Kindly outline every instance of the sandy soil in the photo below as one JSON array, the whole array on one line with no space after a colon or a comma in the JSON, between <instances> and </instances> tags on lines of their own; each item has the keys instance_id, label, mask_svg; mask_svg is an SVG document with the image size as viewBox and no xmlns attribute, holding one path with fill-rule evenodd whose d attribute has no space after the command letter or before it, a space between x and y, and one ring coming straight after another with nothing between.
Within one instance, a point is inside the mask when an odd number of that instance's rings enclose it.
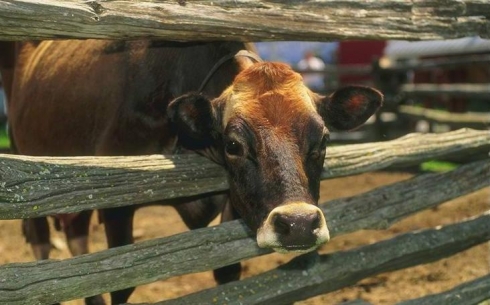
<instances>
[{"instance_id":1,"label":"sandy soil","mask_svg":"<svg viewBox=\"0 0 490 305\"><path fill-rule=\"evenodd\" d=\"M487 243L473 248L450 258L433 263L395 272L385 273L362 281L351 287L326 295L319 296L296 303L309 305L336 304L355 299L363 299L374 304L393 304L407 298L413 298L449 289L464 281L470 280L490 272L490 248ZM452 223L490 209L490 187L444 204L437 208L422 212L402 221L386 231L363 231L335 238L321 249L322 253L348 249L376 242L407 231ZM175 278L139 287L131 297L130 303L151 302L173 298L203 289L215 286L211 272L205 272ZM321 201L358 194L379 186L410 178L411 174L380 172L337 179L322 182ZM174 234L186 230L173 208L156 206L141 209L136 213L135 232L139 241ZM29 261L33 259L29 246L25 244L20 232L20 221L0 221L0 264ZM273 268L290 260L293 256L287 255L272 254L244 262L244 277L249 277ZM91 252L106 249L103 227L97 223L95 217L91 229ZM64 258L69 257L64 241L63 235L57 232L52 239L60 246L52 252L52 258ZM82 300L63 303L69 305L82 305Z\"/></svg>"}]
</instances>

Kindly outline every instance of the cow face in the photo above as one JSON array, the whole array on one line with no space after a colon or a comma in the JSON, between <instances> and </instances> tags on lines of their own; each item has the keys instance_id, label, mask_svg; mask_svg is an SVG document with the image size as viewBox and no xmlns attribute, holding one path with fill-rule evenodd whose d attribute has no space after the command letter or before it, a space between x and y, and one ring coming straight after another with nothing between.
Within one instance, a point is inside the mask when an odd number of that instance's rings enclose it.
<instances>
[{"instance_id":1,"label":"cow face","mask_svg":"<svg viewBox=\"0 0 490 305\"><path fill-rule=\"evenodd\" d=\"M329 240L329 233L324 215L318 207L320 177L330 130L350 130L365 122L381 104L382 96L378 91L365 87L348 87L337 91L329 97L322 97L310 91L303 83L301 76L286 65L278 63L256 63L248 66L237 75L232 85L217 98L210 100L199 94L185 95L173 101L169 106L169 116L177 131L180 143L187 148L201 153L226 167L230 189L230 203L250 228L257 232L257 242L260 247L272 248L279 252L309 252Z\"/></svg>"}]
</instances>

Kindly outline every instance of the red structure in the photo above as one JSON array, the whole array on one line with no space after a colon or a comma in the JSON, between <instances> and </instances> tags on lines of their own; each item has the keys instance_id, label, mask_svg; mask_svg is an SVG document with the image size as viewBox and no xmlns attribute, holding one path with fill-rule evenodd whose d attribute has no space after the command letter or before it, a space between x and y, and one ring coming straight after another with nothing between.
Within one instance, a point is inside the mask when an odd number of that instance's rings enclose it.
<instances>
[{"instance_id":1,"label":"red structure","mask_svg":"<svg viewBox=\"0 0 490 305\"><path fill-rule=\"evenodd\" d=\"M386 41L340 41L337 53L337 62L338 66L352 66L356 65L361 66L371 66L372 62L382 57L386 45ZM347 74L341 74L339 77L339 83L341 86L349 84L373 84L372 75L364 73L363 74L357 73L356 74L351 73Z\"/></svg>"}]
</instances>

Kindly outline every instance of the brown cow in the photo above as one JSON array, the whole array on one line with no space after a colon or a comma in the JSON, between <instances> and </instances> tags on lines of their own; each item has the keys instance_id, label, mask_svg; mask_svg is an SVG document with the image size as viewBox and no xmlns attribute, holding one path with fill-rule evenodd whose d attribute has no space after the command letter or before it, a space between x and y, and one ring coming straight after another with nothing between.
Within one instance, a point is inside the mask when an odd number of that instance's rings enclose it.
<instances>
[{"instance_id":1,"label":"brown cow","mask_svg":"<svg viewBox=\"0 0 490 305\"><path fill-rule=\"evenodd\" d=\"M337 91L329 97L319 96L308 89L303 83L301 76L283 63L249 63L242 66L242 70L236 77L232 85L217 98L211 100L199 94L187 94L170 103L168 110L171 121L177 129L179 139L186 148L198 151L227 168L231 205L250 228L257 231L257 242L260 247L271 248L279 252L309 252L328 241L329 235L324 215L318 207L320 175L322 171L329 130L350 130L364 123L381 105L382 95L374 89L363 87L347 87Z\"/></svg>"},{"instance_id":2,"label":"brown cow","mask_svg":"<svg viewBox=\"0 0 490 305\"><path fill-rule=\"evenodd\" d=\"M348 130L358 127L377 110L382 100L381 93L367 87L350 87L339 90L329 97L319 96L304 86L301 76L284 64L258 62L247 56L231 56L246 47L240 43L223 42L201 43L78 41L59 41L23 45L18 56L9 105L9 115L11 130L18 153L34 155L128 155L172 152L178 147L195 151L224 166L228 174L230 203L224 210L223 221L241 216L248 226L257 233L257 245L281 252L309 252L328 241L329 235L324 215L317 207L320 179L329 130ZM131 243L134 207L103 210L103 218L110 247ZM207 205L200 200L175 206L190 228L206 225L216 213L219 202ZM215 271L215 278L221 283L239 278L240 268L238 264ZM125 303L133 289L112 293L112 304ZM45 220L31 220L30 234L46 224ZM82 225L72 227L87 227L89 212L83 212ZM71 235L86 239L86 229ZM47 256L48 248L42 250L42 257Z\"/></svg>"}]
</instances>

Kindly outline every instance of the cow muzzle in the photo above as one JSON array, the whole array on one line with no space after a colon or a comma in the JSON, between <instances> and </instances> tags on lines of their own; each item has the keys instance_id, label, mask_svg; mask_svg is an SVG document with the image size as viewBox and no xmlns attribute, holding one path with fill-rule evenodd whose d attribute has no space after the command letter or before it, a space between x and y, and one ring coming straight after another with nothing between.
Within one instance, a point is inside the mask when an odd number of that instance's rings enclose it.
<instances>
[{"instance_id":1,"label":"cow muzzle","mask_svg":"<svg viewBox=\"0 0 490 305\"><path fill-rule=\"evenodd\" d=\"M282 253L294 252L297 253L304 253L312 251L316 249L321 245L329 241L330 237L325 218L321 210L316 206L302 202L298 203L291 203L277 207L271 211L263 224L257 231L257 242L259 247L264 248L271 248L277 252Z\"/></svg>"}]
</instances>

